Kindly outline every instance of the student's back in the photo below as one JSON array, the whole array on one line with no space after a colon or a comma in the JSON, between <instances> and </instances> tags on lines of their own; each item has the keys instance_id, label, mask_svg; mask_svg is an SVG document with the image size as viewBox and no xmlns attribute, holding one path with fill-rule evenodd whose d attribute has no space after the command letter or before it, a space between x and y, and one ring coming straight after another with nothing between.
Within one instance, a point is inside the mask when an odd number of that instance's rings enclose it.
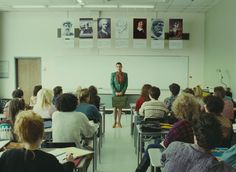
<instances>
[{"instance_id":1,"label":"student's back","mask_svg":"<svg viewBox=\"0 0 236 172\"><path fill-rule=\"evenodd\" d=\"M3 172L64 172L64 168L63 167L56 158L52 155L39 150L30 151L25 149L13 149L7 151L1 156L0 161L0 171ZM73 169L73 165L71 165L72 167Z\"/></svg>"}]
</instances>

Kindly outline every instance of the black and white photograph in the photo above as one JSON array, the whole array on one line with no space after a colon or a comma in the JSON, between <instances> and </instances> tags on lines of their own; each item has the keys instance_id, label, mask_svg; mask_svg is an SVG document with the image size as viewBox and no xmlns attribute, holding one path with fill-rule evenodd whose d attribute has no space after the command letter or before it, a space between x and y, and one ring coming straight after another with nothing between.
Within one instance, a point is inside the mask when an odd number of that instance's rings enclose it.
<instances>
[{"instance_id":1,"label":"black and white photograph","mask_svg":"<svg viewBox=\"0 0 236 172\"><path fill-rule=\"evenodd\" d=\"M93 37L93 18L80 18L79 24L80 26L80 31L79 38L86 39L92 39Z\"/></svg>"},{"instance_id":2,"label":"black and white photograph","mask_svg":"<svg viewBox=\"0 0 236 172\"><path fill-rule=\"evenodd\" d=\"M97 23L97 29L98 33L97 38L102 39L107 39L111 38L111 19L109 18L98 18Z\"/></svg>"},{"instance_id":3,"label":"black and white photograph","mask_svg":"<svg viewBox=\"0 0 236 172\"><path fill-rule=\"evenodd\" d=\"M151 38L154 40L163 40L164 38L164 21L161 19L151 19Z\"/></svg>"}]
</instances>

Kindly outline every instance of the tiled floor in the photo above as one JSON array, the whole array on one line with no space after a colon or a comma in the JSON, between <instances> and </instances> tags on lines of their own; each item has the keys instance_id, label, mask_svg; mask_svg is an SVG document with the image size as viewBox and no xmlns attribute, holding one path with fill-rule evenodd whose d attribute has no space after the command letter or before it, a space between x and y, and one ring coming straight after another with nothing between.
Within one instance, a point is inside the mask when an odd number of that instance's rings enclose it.
<instances>
[{"instance_id":1,"label":"tiled floor","mask_svg":"<svg viewBox=\"0 0 236 172\"><path fill-rule=\"evenodd\" d=\"M107 114L106 117L106 125L105 136L103 140L103 146L101 152L101 163L98 162L98 168L97 172L134 172L137 165L137 156L135 153L134 145L133 140L130 133L130 115L123 115L122 118L122 124L123 128L112 128L113 122L113 115L111 114ZM89 172L91 171L89 168Z\"/></svg>"}]
</instances>

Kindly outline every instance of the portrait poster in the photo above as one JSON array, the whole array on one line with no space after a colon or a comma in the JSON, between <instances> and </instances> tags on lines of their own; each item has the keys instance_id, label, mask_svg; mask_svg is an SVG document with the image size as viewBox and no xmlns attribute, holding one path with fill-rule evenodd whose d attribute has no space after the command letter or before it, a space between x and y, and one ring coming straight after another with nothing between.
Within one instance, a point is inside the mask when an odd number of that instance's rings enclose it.
<instances>
[{"instance_id":1,"label":"portrait poster","mask_svg":"<svg viewBox=\"0 0 236 172\"><path fill-rule=\"evenodd\" d=\"M136 39L146 39L147 37L147 19L143 18L134 18L133 21L133 38Z\"/></svg>"},{"instance_id":2,"label":"portrait poster","mask_svg":"<svg viewBox=\"0 0 236 172\"><path fill-rule=\"evenodd\" d=\"M151 39L154 40L163 40L164 38L165 33L164 32L164 25L165 27L163 19L156 19L152 18L151 21Z\"/></svg>"},{"instance_id":3,"label":"portrait poster","mask_svg":"<svg viewBox=\"0 0 236 172\"><path fill-rule=\"evenodd\" d=\"M111 19L109 18L98 18L97 23L97 38L100 39L110 39L111 37Z\"/></svg>"},{"instance_id":4,"label":"portrait poster","mask_svg":"<svg viewBox=\"0 0 236 172\"><path fill-rule=\"evenodd\" d=\"M119 39L128 39L129 37L129 33L128 20L125 18L118 18L116 21L115 26L116 26L115 28L116 38Z\"/></svg>"},{"instance_id":5,"label":"portrait poster","mask_svg":"<svg viewBox=\"0 0 236 172\"><path fill-rule=\"evenodd\" d=\"M66 40L74 39L74 27L72 22L70 21L66 21L62 23L62 27L61 32L62 38L64 38Z\"/></svg>"},{"instance_id":6,"label":"portrait poster","mask_svg":"<svg viewBox=\"0 0 236 172\"><path fill-rule=\"evenodd\" d=\"M93 18L80 18L79 22L80 30L79 38L84 39L92 39L93 37Z\"/></svg>"},{"instance_id":7,"label":"portrait poster","mask_svg":"<svg viewBox=\"0 0 236 172\"><path fill-rule=\"evenodd\" d=\"M183 19L169 19L169 39L172 40L180 40L182 39L183 29Z\"/></svg>"}]
</instances>

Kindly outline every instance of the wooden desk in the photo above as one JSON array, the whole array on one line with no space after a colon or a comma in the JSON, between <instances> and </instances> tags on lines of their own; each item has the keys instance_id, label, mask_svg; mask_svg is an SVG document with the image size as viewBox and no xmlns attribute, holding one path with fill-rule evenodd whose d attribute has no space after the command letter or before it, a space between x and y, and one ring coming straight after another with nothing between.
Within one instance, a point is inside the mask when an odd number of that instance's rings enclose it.
<instances>
[{"instance_id":1,"label":"wooden desk","mask_svg":"<svg viewBox=\"0 0 236 172\"><path fill-rule=\"evenodd\" d=\"M148 150L148 151L150 159L150 164L152 169L155 169L152 171L156 172L156 168L158 167L162 167L161 160L161 156L162 154L160 149L156 148L151 148L149 149Z\"/></svg>"}]
</instances>

